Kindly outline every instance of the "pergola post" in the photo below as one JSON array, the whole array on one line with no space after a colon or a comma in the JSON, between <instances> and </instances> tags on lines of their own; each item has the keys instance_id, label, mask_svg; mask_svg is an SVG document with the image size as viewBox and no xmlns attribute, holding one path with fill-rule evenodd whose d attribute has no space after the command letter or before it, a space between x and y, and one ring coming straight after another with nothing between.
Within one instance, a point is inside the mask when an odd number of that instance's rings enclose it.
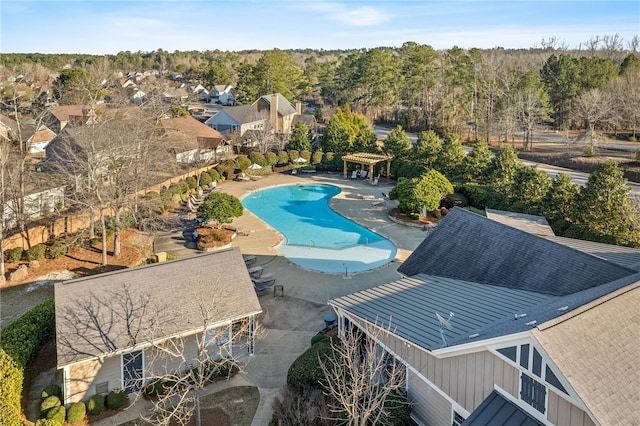
<instances>
[{"instance_id":1,"label":"pergola post","mask_svg":"<svg viewBox=\"0 0 640 426\"><path fill-rule=\"evenodd\" d=\"M374 166L375 165L371 164L369 166L369 171L368 176L369 174L369 180L370 184L373 184L373 178Z\"/></svg>"},{"instance_id":2,"label":"pergola post","mask_svg":"<svg viewBox=\"0 0 640 426\"><path fill-rule=\"evenodd\" d=\"M343 178L346 179L347 179L347 173L348 175L347 166L347 160L343 160Z\"/></svg>"},{"instance_id":3,"label":"pergola post","mask_svg":"<svg viewBox=\"0 0 640 426\"><path fill-rule=\"evenodd\" d=\"M390 166L391 160L387 160L386 179L390 179Z\"/></svg>"}]
</instances>

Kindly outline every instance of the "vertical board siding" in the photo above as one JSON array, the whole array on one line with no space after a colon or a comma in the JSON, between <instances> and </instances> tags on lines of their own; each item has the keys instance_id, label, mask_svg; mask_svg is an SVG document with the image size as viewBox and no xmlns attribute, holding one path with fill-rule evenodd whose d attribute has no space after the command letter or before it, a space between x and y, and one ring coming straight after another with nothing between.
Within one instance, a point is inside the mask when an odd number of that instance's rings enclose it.
<instances>
[{"instance_id":1,"label":"vertical board siding","mask_svg":"<svg viewBox=\"0 0 640 426\"><path fill-rule=\"evenodd\" d=\"M450 425L452 421L451 417L452 407L450 403L430 386L416 375L410 372L408 378L409 385L408 396L413 405L412 408L412 414L419 420L429 426Z\"/></svg>"}]
</instances>

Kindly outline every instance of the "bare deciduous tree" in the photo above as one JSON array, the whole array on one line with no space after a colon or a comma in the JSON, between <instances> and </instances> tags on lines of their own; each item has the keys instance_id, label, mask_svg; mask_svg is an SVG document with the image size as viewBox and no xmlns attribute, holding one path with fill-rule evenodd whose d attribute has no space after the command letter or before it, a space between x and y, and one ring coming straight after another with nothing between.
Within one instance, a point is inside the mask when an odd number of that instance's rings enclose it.
<instances>
[{"instance_id":1,"label":"bare deciduous tree","mask_svg":"<svg viewBox=\"0 0 640 426\"><path fill-rule=\"evenodd\" d=\"M336 413L346 413L347 423L352 426L363 426L371 424L384 424L388 406L394 404L406 404L406 401L394 400L404 388L406 379L406 367L389 354L381 345L383 335L391 330L370 327L366 332L354 326L351 330L341 329L340 340L331 341L334 355L319 363L327 380L323 383L326 395L331 398L330 409Z\"/></svg>"},{"instance_id":2,"label":"bare deciduous tree","mask_svg":"<svg viewBox=\"0 0 640 426\"><path fill-rule=\"evenodd\" d=\"M592 149L594 142L597 138L596 129L606 126L611 118L614 104L613 99L609 93L596 88L594 88L582 94L575 100L574 105L573 114L577 122L581 123L587 130L587 136Z\"/></svg>"}]
</instances>

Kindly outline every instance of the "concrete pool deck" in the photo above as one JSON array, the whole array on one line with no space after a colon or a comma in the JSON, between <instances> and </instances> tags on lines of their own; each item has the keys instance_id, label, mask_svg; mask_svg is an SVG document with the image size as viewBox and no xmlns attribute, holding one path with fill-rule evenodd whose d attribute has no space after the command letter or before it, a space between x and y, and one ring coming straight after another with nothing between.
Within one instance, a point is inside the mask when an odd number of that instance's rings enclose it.
<instances>
[{"instance_id":1,"label":"concrete pool deck","mask_svg":"<svg viewBox=\"0 0 640 426\"><path fill-rule=\"evenodd\" d=\"M272 273L277 279L276 284L284 286L284 297L274 297L272 292L259 297L263 311L259 319L261 331L258 338L255 356L245 359L247 364L242 373L227 382L221 382L208 387L205 392L213 393L230 386L249 385L260 389L260 403L252 424L256 426L267 425L271 419L273 399L286 382L287 371L292 362L309 347L311 338L325 327L324 316L333 314L327 304L330 299L383 284L400 278L397 268L428 234L421 229L396 224L388 218L388 211L397 204L387 199L384 206L373 205L374 201L366 197L382 198L382 192L387 194L394 186L381 181L378 186L371 186L367 180L344 180L341 174L267 175L256 181L228 182L221 185L218 190L240 198L253 191L275 185L303 183L324 183L339 186L343 191L333 198L329 204L335 211L391 240L398 247L395 260L377 269L347 275L316 272L305 270L291 263L274 249L281 241L279 233L271 228L246 209L243 216L234 220L233 224L245 232L233 241L233 246L240 248L243 254L255 255L257 259L255 265L263 266L265 273ZM190 253L175 235L156 242L156 251L165 251L182 257ZM136 418L136 408L132 408L100 424L116 425ZM181 229L177 234L182 235Z\"/></svg>"}]
</instances>

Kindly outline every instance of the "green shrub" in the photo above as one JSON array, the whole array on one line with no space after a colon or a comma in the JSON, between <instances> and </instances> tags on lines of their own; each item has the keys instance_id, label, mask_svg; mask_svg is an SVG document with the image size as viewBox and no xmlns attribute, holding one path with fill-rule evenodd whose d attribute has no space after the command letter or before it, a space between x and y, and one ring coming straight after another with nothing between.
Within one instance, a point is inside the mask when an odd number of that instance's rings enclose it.
<instances>
[{"instance_id":1,"label":"green shrub","mask_svg":"<svg viewBox=\"0 0 640 426\"><path fill-rule=\"evenodd\" d=\"M293 362L288 371L287 378L287 384L298 387L308 386L313 387L318 387L320 383L324 378L324 374L319 363L319 359L326 359L333 355L333 350L331 346L332 339L323 339L313 345Z\"/></svg>"},{"instance_id":2,"label":"green shrub","mask_svg":"<svg viewBox=\"0 0 640 426\"><path fill-rule=\"evenodd\" d=\"M68 410L67 415L67 422L70 424L75 424L79 423L83 421L86 415L86 405L82 402L78 402L71 404Z\"/></svg>"},{"instance_id":3,"label":"green shrub","mask_svg":"<svg viewBox=\"0 0 640 426\"><path fill-rule=\"evenodd\" d=\"M418 213L414 213L412 212L407 214L408 218L414 220L419 220L420 218L420 214Z\"/></svg>"},{"instance_id":4,"label":"green shrub","mask_svg":"<svg viewBox=\"0 0 640 426\"><path fill-rule=\"evenodd\" d=\"M60 397L61 395L61 389L59 385L55 384L51 384L47 386L46 386L41 393L41 397L43 401L44 400L49 397L51 396L55 396Z\"/></svg>"},{"instance_id":5,"label":"green shrub","mask_svg":"<svg viewBox=\"0 0 640 426\"><path fill-rule=\"evenodd\" d=\"M277 155L277 164L285 164L289 162L289 154L285 151L279 151Z\"/></svg>"},{"instance_id":6,"label":"green shrub","mask_svg":"<svg viewBox=\"0 0 640 426\"><path fill-rule=\"evenodd\" d=\"M186 178L185 181L188 186L189 190L194 190L197 186L197 181L195 177L191 176L190 176Z\"/></svg>"},{"instance_id":7,"label":"green shrub","mask_svg":"<svg viewBox=\"0 0 640 426\"><path fill-rule=\"evenodd\" d=\"M102 413L105 407L105 398L103 395L98 394L91 396L88 400L86 404L87 413L90 415L98 415Z\"/></svg>"},{"instance_id":8,"label":"green shrub","mask_svg":"<svg viewBox=\"0 0 640 426\"><path fill-rule=\"evenodd\" d=\"M53 420L49 419L39 419L35 421L35 426L59 426L57 422Z\"/></svg>"},{"instance_id":9,"label":"green shrub","mask_svg":"<svg viewBox=\"0 0 640 426\"><path fill-rule=\"evenodd\" d=\"M333 164L335 159L335 154L332 152L324 152L323 154L323 158L322 162L325 164Z\"/></svg>"},{"instance_id":10,"label":"green shrub","mask_svg":"<svg viewBox=\"0 0 640 426\"><path fill-rule=\"evenodd\" d=\"M112 410L117 410L121 408L126 404L127 400L127 394L123 390L119 389L114 389L109 392L106 399L107 403L107 407Z\"/></svg>"},{"instance_id":11,"label":"green shrub","mask_svg":"<svg viewBox=\"0 0 640 426\"><path fill-rule=\"evenodd\" d=\"M225 377L227 377L231 375L235 370L235 364L233 360L231 359L225 359L221 361L218 361L217 364L218 376Z\"/></svg>"},{"instance_id":12,"label":"green shrub","mask_svg":"<svg viewBox=\"0 0 640 426\"><path fill-rule=\"evenodd\" d=\"M204 172L200 174L200 185L203 187L207 187L211 185L212 181L212 180L211 176L207 173L204 173Z\"/></svg>"},{"instance_id":13,"label":"green shrub","mask_svg":"<svg viewBox=\"0 0 640 426\"><path fill-rule=\"evenodd\" d=\"M316 343L322 340L327 339L327 336L320 334L316 334L318 335L313 336L311 340L311 344L312 346Z\"/></svg>"},{"instance_id":14,"label":"green shrub","mask_svg":"<svg viewBox=\"0 0 640 426\"><path fill-rule=\"evenodd\" d=\"M323 158L323 152L319 150L317 150L313 152L311 159L311 164L313 164L313 165L321 163Z\"/></svg>"},{"instance_id":15,"label":"green shrub","mask_svg":"<svg viewBox=\"0 0 640 426\"><path fill-rule=\"evenodd\" d=\"M268 166L272 166L276 164L278 161L278 156L274 153L270 151L264 155L266 163Z\"/></svg>"},{"instance_id":16,"label":"green shrub","mask_svg":"<svg viewBox=\"0 0 640 426\"><path fill-rule=\"evenodd\" d=\"M35 307L18 319L4 328L0 334L0 345L15 362L22 369L26 368L33 360L38 350L44 342L53 337L55 332L55 312L53 299L41 303Z\"/></svg>"},{"instance_id":17,"label":"green shrub","mask_svg":"<svg viewBox=\"0 0 640 426\"><path fill-rule=\"evenodd\" d=\"M257 164L261 166L265 166L268 164L264 155L258 152L254 151L252 151L249 155L251 162Z\"/></svg>"},{"instance_id":18,"label":"green shrub","mask_svg":"<svg viewBox=\"0 0 640 426\"><path fill-rule=\"evenodd\" d=\"M24 249L21 247L16 247L6 251L6 258L8 262L15 263L21 260L23 255Z\"/></svg>"},{"instance_id":19,"label":"green shrub","mask_svg":"<svg viewBox=\"0 0 640 426\"><path fill-rule=\"evenodd\" d=\"M52 245L47 247L47 256L52 259L57 259L62 257L66 255L68 251L68 248L64 241L60 240L55 240Z\"/></svg>"},{"instance_id":20,"label":"green shrub","mask_svg":"<svg viewBox=\"0 0 640 426\"><path fill-rule=\"evenodd\" d=\"M397 389L389 394L386 398L383 406L386 413L385 420L385 424L392 426L401 426L414 424L410 418L411 412L411 405L408 400L406 394L403 390Z\"/></svg>"},{"instance_id":21,"label":"green shrub","mask_svg":"<svg viewBox=\"0 0 640 426\"><path fill-rule=\"evenodd\" d=\"M25 258L30 261L35 260L40 260L44 258L45 257L46 249L47 249L46 245L42 244L37 244L26 250L24 253Z\"/></svg>"},{"instance_id":22,"label":"green shrub","mask_svg":"<svg viewBox=\"0 0 640 426\"><path fill-rule=\"evenodd\" d=\"M210 169L208 172L209 176L211 177L212 181L219 182L221 179L220 175L216 169Z\"/></svg>"},{"instance_id":23,"label":"green shrub","mask_svg":"<svg viewBox=\"0 0 640 426\"><path fill-rule=\"evenodd\" d=\"M3 425L12 426L22 426L21 413L21 396L23 379L23 375L22 371L19 367L1 347L0 350L0 383L0 417Z\"/></svg>"},{"instance_id":24,"label":"green shrub","mask_svg":"<svg viewBox=\"0 0 640 426\"><path fill-rule=\"evenodd\" d=\"M633 136L629 136L628 141L633 142L637 142L637 138L636 137L632 135Z\"/></svg>"},{"instance_id":25,"label":"green shrub","mask_svg":"<svg viewBox=\"0 0 640 426\"><path fill-rule=\"evenodd\" d=\"M172 194L181 194L182 192L181 186L177 183L175 182L170 184L167 190Z\"/></svg>"},{"instance_id":26,"label":"green shrub","mask_svg":"<svg viewBox=\"0 0 640 426\"><path fill-rule=\"evenodd\" d=\"M290 150L288 154L289 154L289 161L292 162L301 156L298 150Z\"/></svg>"},{"instance_id":27,"label":"green shrub","mask_svg":"<svg viewBox=\"0 0 640 426\"><path fill-rule=\"evenodd\" d=\"M594 146L589 146L584 149L584 155L587 157L593 157L596 155L596 151Z\"/></svg>"},{"instance_id":28,"label":"green shrub","mask_svg":"<svg viewBox=\"0 0 640 426\"><path fill-rule=\"evenodd\" d=\"M146 396L151 397L156 397L164 394L165 386L165 380L161 378L156 378L151 381L144 387L143 391Z\"/></svg>"},{"instance_id":29,"label":"green shrub","mask_svg":"<svg viewBox=\"0 0 640 426\"><path fill-rule=\"evenodd\" d=\"M40 407L40 411L42 416L45 416L52 408L60 406L61 404L60 398L57 396L53 395L46 398L41 402Z\"/></svg>"},{"instance_id":30,"label":"green shrub","mask_svg":"<svg viewBox=\"0 0 640 426\"><path fill-rule=\"evenodd\" d=\"M66 411L64 406L56 406L48 411L45 418L54 421L57 425L61 425L64 423L66 416Z\"/></svg>"}]
</instances>

